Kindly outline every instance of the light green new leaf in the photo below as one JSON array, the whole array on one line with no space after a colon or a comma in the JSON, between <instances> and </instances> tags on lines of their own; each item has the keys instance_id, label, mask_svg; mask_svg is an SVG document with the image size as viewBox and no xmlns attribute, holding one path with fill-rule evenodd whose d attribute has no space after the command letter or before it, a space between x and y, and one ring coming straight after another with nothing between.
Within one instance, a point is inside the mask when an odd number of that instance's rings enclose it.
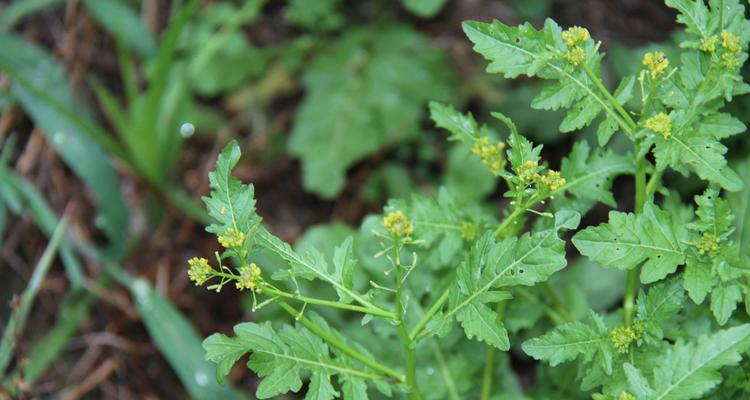
<instances>
[{"instance_id":1,"label":"light green new leaf","mask_svg":"<svg viewBox=\"0 0 750 400\"><path fill-rule=\"evenodd\" d=\"M737 365L741 359L741 354L750 348L750 324L746 324L717 332L709 336L703 336L695 343L687 343L679 341L659 358L659 365L653 369L653 374L650 379L654 394L643 398L649 400L684 400L701 398L722 381L722 375L718 372L721 367L732 365Z\"/></svg>"},{"instance_id":2,"label":"light green new leaf","mask_svg":"<svg viewBox=\"0 0 750 400\"><path fill-rule=\"evenodd\" d=\"M574 212L562 211L555 215L556 223L553 229L525 235L519 238L513 237L497 242L491 231L484 234L473 246L466 261L460 266L457 273L456 284L451 291L448 310L443 316L447 318L454 316L461 324L469 338L476 337L502 350L508 350L509 344L505 328L491 309L485 304L494 303L508 298L508 294L497 290L518 285L529 286L545 281L555 272L565 267L567 263L564 250L565 242L557 236L561 229L575 229L580 221L580 215Z\"/></svg>"},{"instance_id":3,"label":"light green new leaf","mask_svg":"<svg viewBox=\"0 0 750 400\"><path fill-rule=\"evenodd\" d=\"M684 235L684 228L673 221L669 213L661 210L654 204L647 203L642 214L625 213L614 211L610 212L608 222L594 227L590 227L578 232L572 240L577 249L584 255L606 267L622 269L631 269L643 263L641 278L642 283L650 283L664 278L685 262L684 245L680 242Z\"/></svg>"},{"instance_id":4,"label":"light green new leaf","mask_svg":"<svg viewBox=\"0 0 750 400\"><path fill-rule=\"evenodd\" d=\"M447 99L450 94L450 71L445 67L443 51L430 45L423 36L405 27L396 26L384 29L374 34L370 31L356 29L350 30L329 49L320 53L306 70L304 78L306 96L295 117L294 127L289 144L289 151L302 160L304 184L306 188L326 198L334 197L344 187L346 169L370 154L387 145L415 138L419 130L419 124L425 102L432 99Z\"/></svg>"},{"instance_id":5,"label":"light green new leaf","mask_svg":"<svg viewBox=\"0 0 750 400\"><path fill-rule=\"evenodd\" d=\"M572 322L560 325L551 331L542 336L525 341L521 346L525 353L538 360L545 360L553 367L564 362L573 360L581 356L586 361L590 361L598 354L605 370L611 373L613 352L608 330L599 316L592 312L589 323L577 322Z\"/></svg>"}]
</instances>

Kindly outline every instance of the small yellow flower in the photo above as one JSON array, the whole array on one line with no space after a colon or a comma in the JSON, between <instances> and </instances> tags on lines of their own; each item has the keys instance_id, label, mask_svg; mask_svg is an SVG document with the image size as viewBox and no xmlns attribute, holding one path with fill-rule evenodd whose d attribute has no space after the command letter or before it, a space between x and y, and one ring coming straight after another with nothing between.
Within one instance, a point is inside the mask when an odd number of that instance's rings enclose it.
<instances>
[{"instance_id":1,"label":"small yellow flower","mask_svg":"<svg viewBox=\"0 0 750 400\"><path fill-rule=\"evenodd\" d=\"M236 248L241 247L244 243L246 237L245 234L233 228L228 228L224 233L224 234L219 236L218 239L219 243L225 248Z\"/></svg>"},{"instance_id":2,"label":"small yellow flower","mask_svg":"<svg viewBox=\"0 0 750 400\"><path fill-rule=\"evenodd\" d=\"M658 51L656 52L649 52L644 55L642 63L649 71L651 78L655 78L669 66L669 61L663 53Z\"/></svg>"},{"instance_id":3,"label":"small yellow flower","mask_svg":"<svg viewBox=\"0 0 750 400\"><path fill-rule=\"evenodd\" d=\"M622 392L619 397L618 400L637 400L635 396L627 392Z\"/></svg>"},{"instance_id":4,"label":"small yellow flower","mask_svg":"<svg viewBox=\"0 0 750 400\"><path fill-rule=\"evenodd\" d=\"M549 170L546 175L541 177L539 181L543 186L547 187L551 191L555 191L561 188L566 184L566 180L560 176L560 172L552 170Z\"/></svg>"},{"instance_id":5,"label":"small yellow flower","mask_svg":"<svg viewBox=\"0 0 750 400\"><path fill-rule=\"evenodd\" d=\"M537 171L538 169L538 163L533 161L525 161L517 170L517 175L522 182L526 183L538 180L540 176Z\"/></svg>"},{"instance_id":6,"label":"small yellow flower","mask_svg":"<svg viewBox=\"0 0 750 400\"><path fill-rule=\"evenodd\" d=\"M672 124L671 118L665 113L661 112L649 118L645 122L645 127L655 133L662 135L665 139L669 138L671 134Z\"/></svg>"},{"instance_id":7,"label":"small yellow flower","mask_svg":"<svg viewBox=\"0 0 750 400\"><path fill-rule=\"evenodd\" d=\"M569 50L565 54L565 58L571 65L576 66L584 62L586 55L584 50L581 47L577 46Z\"/></svg>"},{"instance_id":8,"label":"small yellow flower","mask_svg":"<svg viewBox=\"0 0 750 400\"><path fill-rule=\"evenodd\" d=\"M722 47L726 49L729 53L737 54L741 52L742 48L740 42L740 38L739 36L725 30L720 33L722 43Z\"/></svg>"},{"instance_id":9,"label":"small yellow flower","mask_svg":"<svg viewBox=\"0 0 750 400\"><path fill-rule=\"evenodd\" d=\"M630 327L622 326L612 329L610 336L610 341L615 348L619 353L626 353L632 343L638 339L636 332Z\"/></svg>"},{"instance_id":10,"label":"small yellow flower","mask_svg":"<svg viewBox=\"0 0 750 400\"><path fill-rule=\"evenodd\" d=\"M189 279L195 282L196 286L200 286L212 277L214 271L205 258L194 257L188 260L189 269L188 272Z\"/></svg>"},{"instance_id":11,"label":"small yellow flower","mask_svg":"<svg viewBox=\"0 0 750 400\"><path fill-rule=\"evenodd\" d=\"M566 43L568 47L573 47L580 43L587 41L590 37L589 31L585 28L577 26L573 26L562 33L562 38Z\"/></svg>"},{"instance_id":12,"label":"small yellow flower","mask_svg":"<svg viewBox=\"0 0 750 400\"><path fill-rule=\"evenodd\" d=\"M719 251L721 239L717 236L712 234L703 234L696 245L696 247L701 255L707 254L711 256L715 255Z\"/></svg>"},{"instance_id":13,"label":"small yellow flower","mask_svg":"<svg viewBox=\"0 0 750 400\"><path fill-rule=\"evenodd\" d=\"M259 288L258 283L259 285L260 276L262 271L255 263L251 263L250 266L244 266L239 269L240 274L236 284L237 289L242 290L247 289L252 290L256 290Z\"/></svg>"},{"instance_id":14,"label":"small yellow flower","mask_svg":"<svg viewBox=\"0 0 750 400\"><path fill-rule=\"evenodd\" d=\"M722 55L721 60L722 58L722 63L724 67L730 70L734 70L740 66L740 62L737 56L737 55L730 53L727 52Z\"/></svg>"},{"instance_id":15,"label":"small yellow flower","mask_svg":"<svg viewBox=\"0 0 750 400\"><path fill-rule=\"evenodd\" d=\"M480 157L482 161L489 170L494 176L499 176L503 169L506 163L502 152L505 147L505 143L499 142L491 145L489 137L485 136L478 139L476 139L472 148L472 152Z\"/></svg>"},{"instance_id":16,"label":"small yellow flower","mask_svg":"<svg viewBox=\"0 0 750 400\"><path fill-rule=\"evenodd\" d=\"M406 237L410 236L413 232L413 227L411 223L407 218L401 210L389 213L383 220L383 225L386 229L389 232L395 236L400 237Z\"/></svg>"},{"instance_id":17,"label":"small yellow flower","mask_svg":"<svg viewBox=\"0 0 750 400\"><path fill-rule=\"evenodd\" d=\"M699 46L699 50L710 53L714 53L716 50L716 46L718 42L719 38L715 35L710 35L712 36L703 37Z\"/></svg>"},{"instance_id":18,"label":"small yellow flower","mask_svg":"<svg viewBox=\"0 0 750 400\"><path fill-rule=\"evenodd\" d=\"M461 234L462 238L468 241L473 241L477 236L478 232L478 228L476 224L466 221L462 221L461 228Z\"/></svg>"}]
</instances>

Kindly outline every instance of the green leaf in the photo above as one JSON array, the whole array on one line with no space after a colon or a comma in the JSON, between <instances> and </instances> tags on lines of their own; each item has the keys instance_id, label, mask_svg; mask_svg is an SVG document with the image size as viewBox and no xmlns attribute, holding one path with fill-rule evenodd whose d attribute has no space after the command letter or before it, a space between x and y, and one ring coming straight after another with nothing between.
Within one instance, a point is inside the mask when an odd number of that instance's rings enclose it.
<instances>
[{"instance_id":1,"label":"green leaf","mask_svg":"<svg viewBox=\"0 0 750 400\"><path fill-rule=\"evenodd\" d=\"M261 220L255 211L255 205L254 190L253 186L244 184L238 179L232 175L232 171L239 161L241 154L239 144L235 141L231 141L220 153L217 160L215 170L209 173L209 185L211 189L210 197L202 197L210 216L215 222L208 226L206 230L217 235L223 235L229 228L245 234L248 239L244 242L247 249L252 245L252 238Z\"/></svg>"},{"instance_id":2,"label":"green leaf","mask_svg":"<svg viewBox=\"0 0 750 400\"><path fill-rule=\"evenodd\" d=\"M350 386L348 390L361 393L361 379L381 379L378 375L363 370L359 370L332 356L327 345L320 338L301 326L284 325L280 331L274 330L269 321L261 324L253 323L242 323L234 327L235 336L230 337L219 333L211 335L202 343L206 353L206 358L219 366L217 373L220 378L227 374L235 362L246 353L252 353L247 366L262 378L256 394L259 399L271 398L290 391L297 392L302 388L301 374L305 371L310 374L310 383L306 398L326 400L338 397L339 393L331 385L331 376L336 375L350 379L350 385L357 385L356 389Z\"/></svg>"},{"instance_id":3,"label":"green leaf","mask_svg":"<svg viewBox=\"0 0 750 400\"><path fill-rule=\"evenodd\" d=\"M437 15L443 7L447 0L402 0L403 4L407 10L416 15L423 18L431 18Z\"/></svg>"},{"instance_id":4,"label":"green leaf","mask_svg":"<svg viewBox=\"0 0 750 400\"><path fill-rule=\"evenodd\" d=\"M576 228L581 216L573 212L561 212L556 215L556 228L525 235L520 238L510 238L497 242L491 231L485 233L473 246L466 261L461 264L457 272L456 285L451 291L448 311L443 315L447 318L454 316L462 325L468 338L476 337L502 350L508 350L509 344L505 329L495 312L486 305L507 298L507 294L496 290L517 285L530 286L548 279L551 274L565 267L566 263L564 250L565 242L557 236L558 230Z\"/></svg>"},{"instance_id":5,"label":"green leaf","mask_svg":"<svg viewBox=\"0 0 750 400\"><path fill-rule=\"evenodd\" d=\"M474 44L474 50L482 55L490 62L486 72L503 74L507 78L515 78L522 74L532 77L558 81L550 87L545 88L532 103L534 108L548 109L569 108L568 113L560 126L560 132L566 132L588 126L601 111L619 122L620 118L607 99L603 97L583 69L574 67L565 60L564 54L568 49L562 38L562 30L554 21L547 19L542 30L537 30L529 23L513 27L506 25L499 21L488 23L469 21L463 23L464 32ZM596 51L597 45L590 39L581 45L586 55L585 64L599 75L601 55Z\"/></svg>"},{"instance_id":6,"label":"green leaf","mask_svg":"<svg viewBox=\"0 0 750 400\"><path fill-rule=\"evenodd\" d=\"M709 188L701 195L696 195L694 198L698 207L695 212L698 219L692 222L688 227L702 233L707 233L724 238L733 230L733 224L734 216L730 208L728 201L720 197L719 192L713 189Z\"/></svg>"},{"instance_id":7,"label":"green leaf","mask_svg":"<svg viewBox=\"0 0 750 400\"><path fill-rule=\"evenodd\" d=\"M289 144L289 151L302 160L304 184L306 188L325 198L333 198L344 186L346 169L384 146L413 139L417 136L424 103L430 99L444 99L450 96L450 72L445 66L443 52L430 45L423 36L405 27L395 26L381 30L374 34L370 31L358 29L350 30L332 46L318 55L307 69L303 79L307 95L295 116L294 127Z\"/></svg>"},{"instance_id":8,"label":"green leaf","mask_svg":"<svg viewBox=\"0 0 750 400\"><path fill-rule=\"evenodd\" d=\"M722 381L722 375L717 371L724 366L737 365L741 359L741 354L750 348L750 324L746 324L717 332L709 336L703 336L695 343L687 343L680 341L670 348L660 357L658 366L654 367L650 381L654 394L645 399L662 400L683 400L701 398Z\"/></svg>"},{"instance_id":9,"label":"green leaf","mask_svg":"<svg viewBox=\"0 0 750 400\"><path fill-rule=\"evenodd\" d=\"M609 337L609 332L599 316L592 312L589 323L573 322L563 324L542 336L525 341L522 345L523 351L535 359L546 361L553 367L564 362L574 360L580 356L586 361L590 361L598 354L606 368L611 374L613 352Z\"/></svg>"},{"instance_id":10,"label":"green leaf","mask_svg":"<svg viewBox=\"0 0 750 400\"><path fill-rule=\"evenodd\" d=\"M648 381L636 367L627 362L623 364L623 368L626 375L629 386L633 393L639 399L649 399L654 397L654 393Z\"/></svg>"},{"instance_id":11,"label":"green leaf","mask_svg":"<svg viewBox=\"0 0 750 400\"><path fill-rule=\"evenodd\" d=\"M639 293L637 303L637 314L644 327L644 331L648 336L650 342L657 343L664 337L664 327L670 325L678 314L682 309L685 297L684 290L681 283L678 279L672 279L667 281L658 283L651 287L646 295L642 289Z\"/></svg>"},{"instance_id":12,"label":"green leaf","mask_svg":"<svg viewBox=\"0 0 750 400\"><path fill-rule=\"evenodd\" d=\"M135 50L141 55L146 57L154 55L157 51L157 45L155 40L143 24L140 19L139 15L130 7L120 0L84 0L85 5L92 15L103 27L117 38L127 44Z\"/></svg>"},{"instance_id":13,"label":"green leaf","mask_svg":"<svg viewBox=\"0 0 750 400\"><path fill-rule=\"evenodd\" d=\"M711 263L702 261L694 255L688 255L686 262L686 268L683 275L684 279L684 286L687 291L690 298L697 304L701 304L712 289L716 283L713 275Z\"/></svg>"},{"instance_id":14,"label":"green leaf","mask_svg":"<svg viewBox=\"0 0 750 400\"><path fill-rule=\"evenodd\" d=\"M165 298L156 291L146 280L136 279L129 286L131 293L140 316L153 341L165 357L178 376L192 398L199 399L240 399L246 397L226 384L219 384L212 377L216 373L213 365L205 360L200 340L196 331L179 311Z\"/></svg>"},{"instance_id":15,"label":"green leaf","mask_svg":"<svg viewBox=\"0 0 750 400\"><path fill-rule=\"evenodd\" d=\"M733 192L728 194L727 198L730 203L732 211L736 216L735 223L736 232L735 236L740 249L740 254L750 258L750 185L745 185L741 192ZM748 159L738 165L737 169L743 182L750 182L750 159Z\"/></svg>"},{"instance_id":16,"label":"green leaf","mask_svg":"<svg viewBox=\"0 0 750 400\"><path fill-rule=\"evenodd\" d=\"M711 292L711 301L710 308L719 325L724 325L729 319L737 306L737 303L743 300L743 294L739 286L734 284L725 283L715 286Z\"/></svg>"},{"instance_id":17,"label":"green leaf","mask_svg":"<svg viewBox=\"0 0 750 400\"><path fill-rule=\"evenodd\" d=\"M567 158L563 159L560 171L561 176L567 181L560 190L571 194L573 199L562 196L556 196L553 202L557 209L571 208L581 213L586 212L598 202L603 203L611 207L616 207L616 202L611 191L612 183L616 176L624 174L633 174L635 170L631 157L619 155L611 151L602 152L598 149L591 153L590 147L586 141L576 142Z\"/></svg>"},{"instance_id":18,"label":"green leaf","mask_svg":"<svg viewBox=\"0 0 750 400\"><path fill-rule=\"evenodd\" d=\"M477 139L488 135L488 130L486 125L479 126L471 113L463 114L458 111L450 105L446 105L433 101L429 103L430 117L436 126L447 130L452 133L447 140L456 140L471 143Z\"/></svg>"},{"instance_id":19,"label":"green leaf","mask_svg":"<svg viewBox=\"0 0 750 400\"><path fill-rule=\"evenodd\" d=\"M622 269L631 269L643 263L641 277L642 283L650 283L664 278L685 262L685 255L682 240L685 229L674 222L669 213L661 210L654 204L647 203L642 214L624 213L615 211L609 212L609 222L595 227L590 227L578 232L572 240L577 249L584 255L606 267Z\"/></svg>"}]
</instances>

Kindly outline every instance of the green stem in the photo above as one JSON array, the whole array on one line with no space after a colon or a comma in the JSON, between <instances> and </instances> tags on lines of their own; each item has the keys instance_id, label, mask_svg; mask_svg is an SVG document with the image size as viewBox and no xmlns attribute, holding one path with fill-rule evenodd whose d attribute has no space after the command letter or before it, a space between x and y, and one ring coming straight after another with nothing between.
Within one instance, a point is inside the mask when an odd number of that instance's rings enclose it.
<instances>
[{"instance_id":1,"label":"green stem","mask_svg":"<svg viewBox=\"0 0 750 400\"><path fill-rule=\"evenodd\" d=\"M555 291L549 283L548 281L543 282L543 287L545 291L549 297L555 310L568 322L572 322L575 320L567 309L563 304L559 297Z\"/></svg>"},{"instance_id":2,"label":"green stem","mask_svg":"<svg viewBox=\"0 0 750 400\"><path fill-rule=\"evenodd\" d=\"M628 271L625 294L623 303L624 319L626 326L630 326L634 310L635 299L638 288L639 278L641 268L638 266ZM635 190L635 212L638 214L642 213L646 200L646 181L645 160L637 155L640 153L640 146L637 142L635 145L635 156L639 158L636 161Z\"/></svg>"},{"instance_id":3,"label":"green stem","mask_svg":"<svg viewBox=\"0 0 750 400\"><path fill-rule=\"evenodd\" d=\"M494 373L494 362L497 349L493 346L487 346L487 350L482 382L480 400L488 400L491 396ZM497 302L496 310L498 323L502 323L502 321L507 303L506 301Z\"/></svg>"},{"instance_id":4,"label":"green stem","mask_svg":"<svg viewBox=\"0 0 750 400\"><path fill-rule=\"evenodd\" d=\"M336 301L332 301L309 297L297 294L285 292L269 286L263 286L262 292L275 296L287 298L300 301L307 303L348 310L385 318L390 319L397 319L396 315L393 312L350 304L341 303Z\"/></svg>"},{"instance_id":5,"label":"green stem","mask_svg":"<svg viewBox=\"0 0 750 400\"><path fill-rule=\"evenodd\" d=\"M422 398L418 385L416 377L416 347L406 327L403 313L404 309L403 294L403 267L401 264L401 244L397 243L394 247L395 256L396 278L396 309L395 313L398 324L397 328L403 344L405 359L406 383L409 388L409 395L411 400L421 400Z\"/></svg>"},{"instance_id":6,"label":"green stem","mask_svg":"<svg viewBox=\"0 0 750 400\"><path fill-rule=\"evenodd\" d=\"M448 392L449 396L451 400L459 400L461 399L457 389L450 370L448 366L442 351L438 345L436 340L433 339L429 341L434 355L437 360L441 370Z\"/></svg>"},{"instance_id":7,"label":"green stem","mask_svg":"<svg viewBox=\"0 0 750 400\"><path fill-rule=\"evenodd\" d=\"M587 64L583 63L581 65L588 76L597 87L608 99L615 109L616 109L623 119L623 121L618 121L625 131L632 137L637 129L637 125L615 97L610 92Z\"/></svg>"},{"instance_id":8,"label":"green stem","mask_svg":"<svg viewBox=\"0 0 750 400\"><path fill-rule=\"evenodd\" d=\"M442 307L449 298L449 292L447 289L432 305L412 330L409 336L412 341L416 341L417 338L422 332L426 326L432 318Z\"/></svg>"},{"instance_id":9,"label":"green stem","mask_svg":"<svg viewBox=\"0 0 750 400\"><path fill-rule=\"evenodd\" d=\"M404 382L405 378L401 373L381 364L369 357L359 352L334 336L304 316L298 311L283 300L278 300L275 302L279 305L309 330L333 346L365 365L390 377L394 378L400 382Z\"/></svg>"}]
</instances>

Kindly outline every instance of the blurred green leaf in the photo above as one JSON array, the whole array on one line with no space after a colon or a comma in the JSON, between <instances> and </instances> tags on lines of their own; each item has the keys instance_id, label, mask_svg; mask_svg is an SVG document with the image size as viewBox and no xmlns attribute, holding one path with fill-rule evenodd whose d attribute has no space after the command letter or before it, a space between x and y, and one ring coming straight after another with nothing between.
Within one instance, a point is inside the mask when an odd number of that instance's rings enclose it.
<instances>
[{"instance_id":1,"label":"blurred green leaf","mask_svg":"<svg viewBox=\"0 0 750 400\"><path fill-rule=\"evenodd\" d=\"M130 7L120 0L84 0L84 3L94 18L110 33L143 56L151 56L157 52L157 45L155 39L146 28L141 21L138 14Z\"/></svg>"},{"instance_id":2,"label":"blurred green leaf","mask_svg":"<svg viewBox=\"0 0 750 400\"><path fill-rule=\"evenodd\" d=\"M342 0L318 0L314 1L304 0L290 0L286 16L290 21L296 25L311 30L328 31L341 27L345 21L345 17L338 8Z\"/></svg>"},{"instance_id":3,"label":"blurred green leaf","mask_svg":"<svg viewBox=\"0 0 750 400\"><path fill-rule=\"evenodd\" d=\"M447 0L402 0L403 4L407 10L414 14L423 18L431 18L438 14L445 4Z\"/></svg>"},{"instance_id":4,"label":"blurred green leaf","mask_svg":"<svg viewBox=\"0 0 750 400\"><path fill-rule=\"evenodd\" d=\"M11 35L0 34L0 67L13 81L12 92L48 138L50 143L93 193L100 213L95 222L106 232L115 251L120 252L125 244L128 224L128 209L121 196L117 176L100 145L104 146L111 151L116 151L117 147L92 121L83 107L78 104L68 85L64 70L55 60L33 45Z\"/></svg>"},{"instance_id":5,"label":"blurred green leaf","mask_svg":"<svg viewBox=\"0 0 750 400\"><path fill-rule=\"evenodd\" d=\"M61 4L65 2L65 0L15 0L0 13L0 31L7 31L13 28L15 24L16 24L26 17L30 15Z\"/></svg>"}]
</instances>

